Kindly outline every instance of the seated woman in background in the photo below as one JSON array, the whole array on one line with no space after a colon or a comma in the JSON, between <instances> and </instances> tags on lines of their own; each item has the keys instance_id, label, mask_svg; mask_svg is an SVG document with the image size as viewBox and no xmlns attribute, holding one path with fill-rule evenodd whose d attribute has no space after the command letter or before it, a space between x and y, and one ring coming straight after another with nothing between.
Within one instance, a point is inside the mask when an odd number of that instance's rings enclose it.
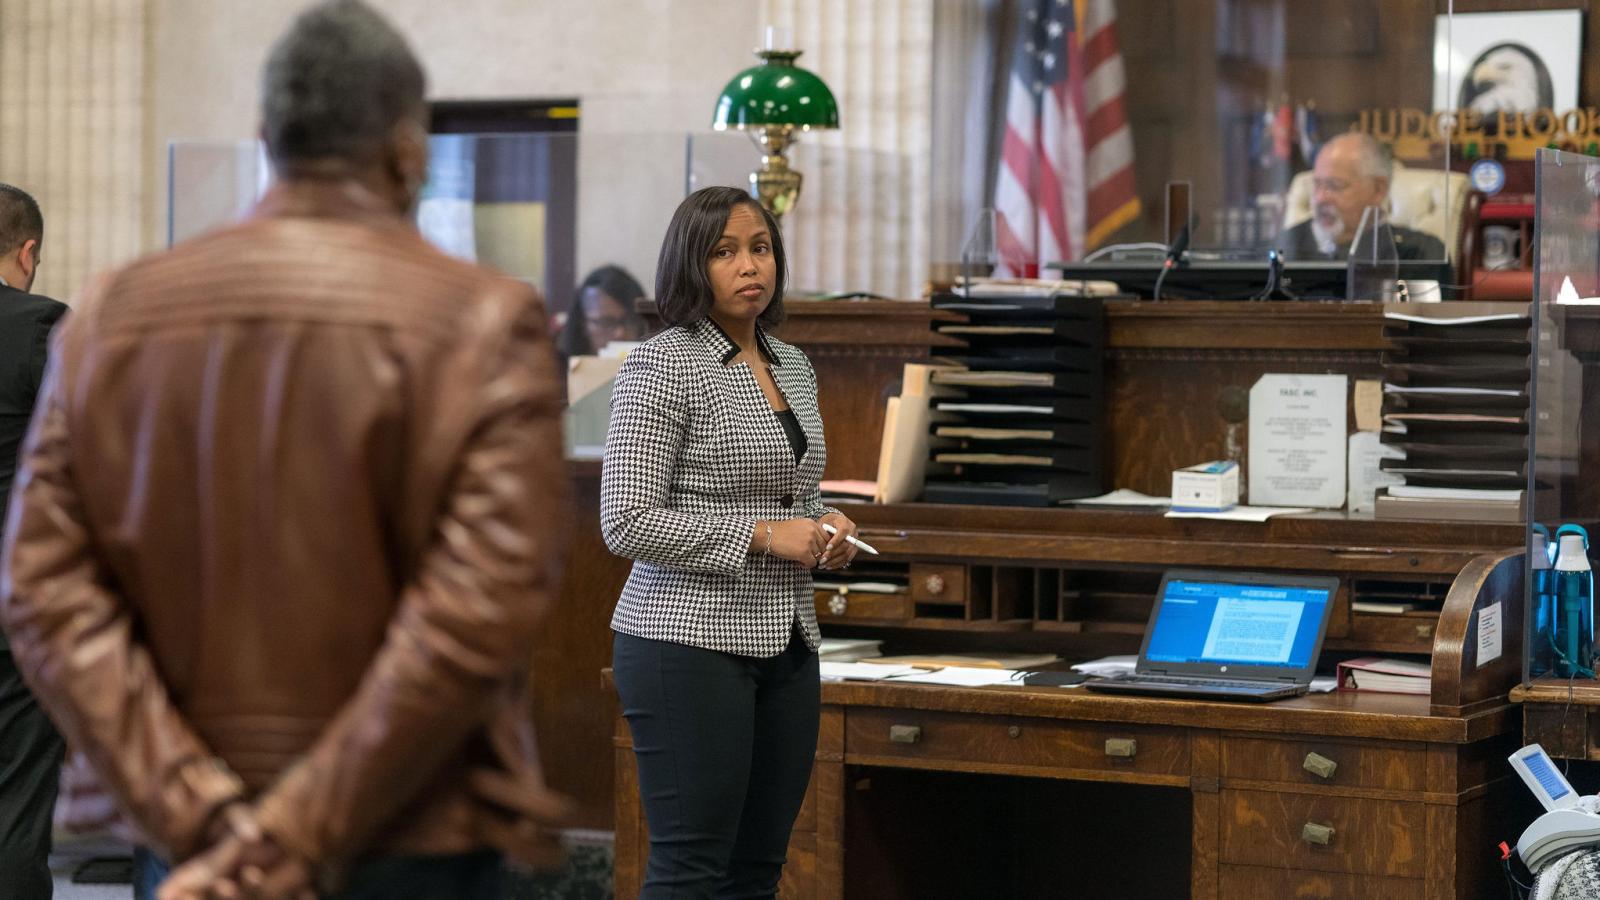
<instances>
[{"instance_id":1,"label":"seated woman in background","mask_svg":"<svg viewBox=\"0 0 1600 900\"><path fill-rule=\"evenodd\" d=\"M635 309L635 302L646 294L638 281L625 270L615 265L607 265L592 271L578 287L573 307L558 337L558 349L566 357L593 355L610 342L643 340L646 323Z\"/></svg>"}]
</instances>

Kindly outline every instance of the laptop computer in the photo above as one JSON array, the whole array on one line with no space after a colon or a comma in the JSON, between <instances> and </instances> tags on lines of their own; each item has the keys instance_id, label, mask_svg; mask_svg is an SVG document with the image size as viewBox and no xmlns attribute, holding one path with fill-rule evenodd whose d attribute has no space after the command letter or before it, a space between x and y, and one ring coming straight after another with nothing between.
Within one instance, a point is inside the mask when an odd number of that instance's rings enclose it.
<instances>
[{"instance_id":1,"label":"laptop computer","mask_svg":"<svg viewBox=\"0 0 1600 900\"><path fill-rule=\"evenodd\" d=\"M1337 577L1176 570L1168 572L1160 585L1134 674L1089 682L1084 687L1095 692L1253 701L1259 702L1305 694L1315 671L1338 583Z\"/></svg>"}]
</instances>

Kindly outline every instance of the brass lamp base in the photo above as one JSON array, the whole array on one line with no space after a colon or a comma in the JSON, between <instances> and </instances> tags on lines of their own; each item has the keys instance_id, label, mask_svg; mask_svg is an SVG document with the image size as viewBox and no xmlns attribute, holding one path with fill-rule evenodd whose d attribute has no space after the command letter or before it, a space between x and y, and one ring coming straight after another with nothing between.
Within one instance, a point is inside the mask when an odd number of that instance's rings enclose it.
<instances>
[{"instance_id":1,"label":"brass lamp base","mask_svg":"<svg viewBox=\"0 0 1600 900\"><path fill-rule=\"evenodd\" d=\"M752 136L763 150L762 167L749 175L751 195L776 217L781 217L793 207L798 199L803 179L801 174L790 167L784 151L793 143L793 129L788 126L772 126L753 131Z\"/></svg>"}]
</instances>

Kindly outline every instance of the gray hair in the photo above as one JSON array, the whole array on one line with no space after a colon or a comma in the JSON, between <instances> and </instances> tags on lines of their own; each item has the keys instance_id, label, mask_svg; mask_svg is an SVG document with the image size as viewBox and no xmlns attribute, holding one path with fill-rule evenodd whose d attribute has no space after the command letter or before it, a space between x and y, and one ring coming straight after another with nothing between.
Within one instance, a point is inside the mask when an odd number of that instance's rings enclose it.
<instances>
[{"instance_id":1,"label":"gray hair","mask_svg":"<svg viewBox=\"0 0 1600 900\"><path fill-rule=\"evenodd\" d=\"M1394 163L1389 151L1386 147L1369 134L1354 131L1341 133L1324 144L1319 154L1337 141L1351 141L1356 144L1359 154L1360 162L1359 166L1360 174L1367 177L1380 178L1392 181Z\"/></svg>"},{"instance_id":2,"label":"gray hair","mask_svg":"<svg viewBox=\"0 0 1600 900\"><path fill-rule=\"evenodd\" d=\"M302 13L271 50L262 75L262 128L269 155L280 169L299 162L332 159L364 165L375 160L394 126L407 117L424 117L425 74L401 33L361 0L325 0Z\"/></svg>"},{"instance_id":3,"label":"gray hair","mask_svg":"<svg viewBox=\"0 0 1600 900\"><path fill-rule=\"evenodd\" d=\"M8 253L20 247L29 239L42 243L44 225L41 210L35 199L24 190L8 184L0 183L0 253Z\"/></svg>"}]
</instances>

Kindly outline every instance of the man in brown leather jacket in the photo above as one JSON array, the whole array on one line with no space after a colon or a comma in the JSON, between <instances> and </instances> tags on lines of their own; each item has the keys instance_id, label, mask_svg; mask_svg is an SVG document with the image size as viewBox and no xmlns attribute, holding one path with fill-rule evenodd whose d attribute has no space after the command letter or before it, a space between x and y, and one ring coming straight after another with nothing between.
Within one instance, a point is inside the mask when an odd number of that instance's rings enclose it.
<instances>
[{"instance_id":1,"label":"man in brown leather jacket","mask_svg":"<svg viewBox=\"0 0 1600 900\"><path fill-rule=\"evenodd\" d=\"M272 50L263 78L263 136L280 180L249 219L94 280L58 336L19 473L0 591L0 612L22 672L70 742L85 753L162 858L179 863L162 897L301 896L308 885L337 897L470 898L498 896L499 861L542 851L559 806L539 773L526 693L533 629L557 585L568 518L554 371L541 300L526 286L438 253L407 220L427 171L423 72L401 36L357 0L333 0L306 11Z\"/></svg>"}]
</instances>

